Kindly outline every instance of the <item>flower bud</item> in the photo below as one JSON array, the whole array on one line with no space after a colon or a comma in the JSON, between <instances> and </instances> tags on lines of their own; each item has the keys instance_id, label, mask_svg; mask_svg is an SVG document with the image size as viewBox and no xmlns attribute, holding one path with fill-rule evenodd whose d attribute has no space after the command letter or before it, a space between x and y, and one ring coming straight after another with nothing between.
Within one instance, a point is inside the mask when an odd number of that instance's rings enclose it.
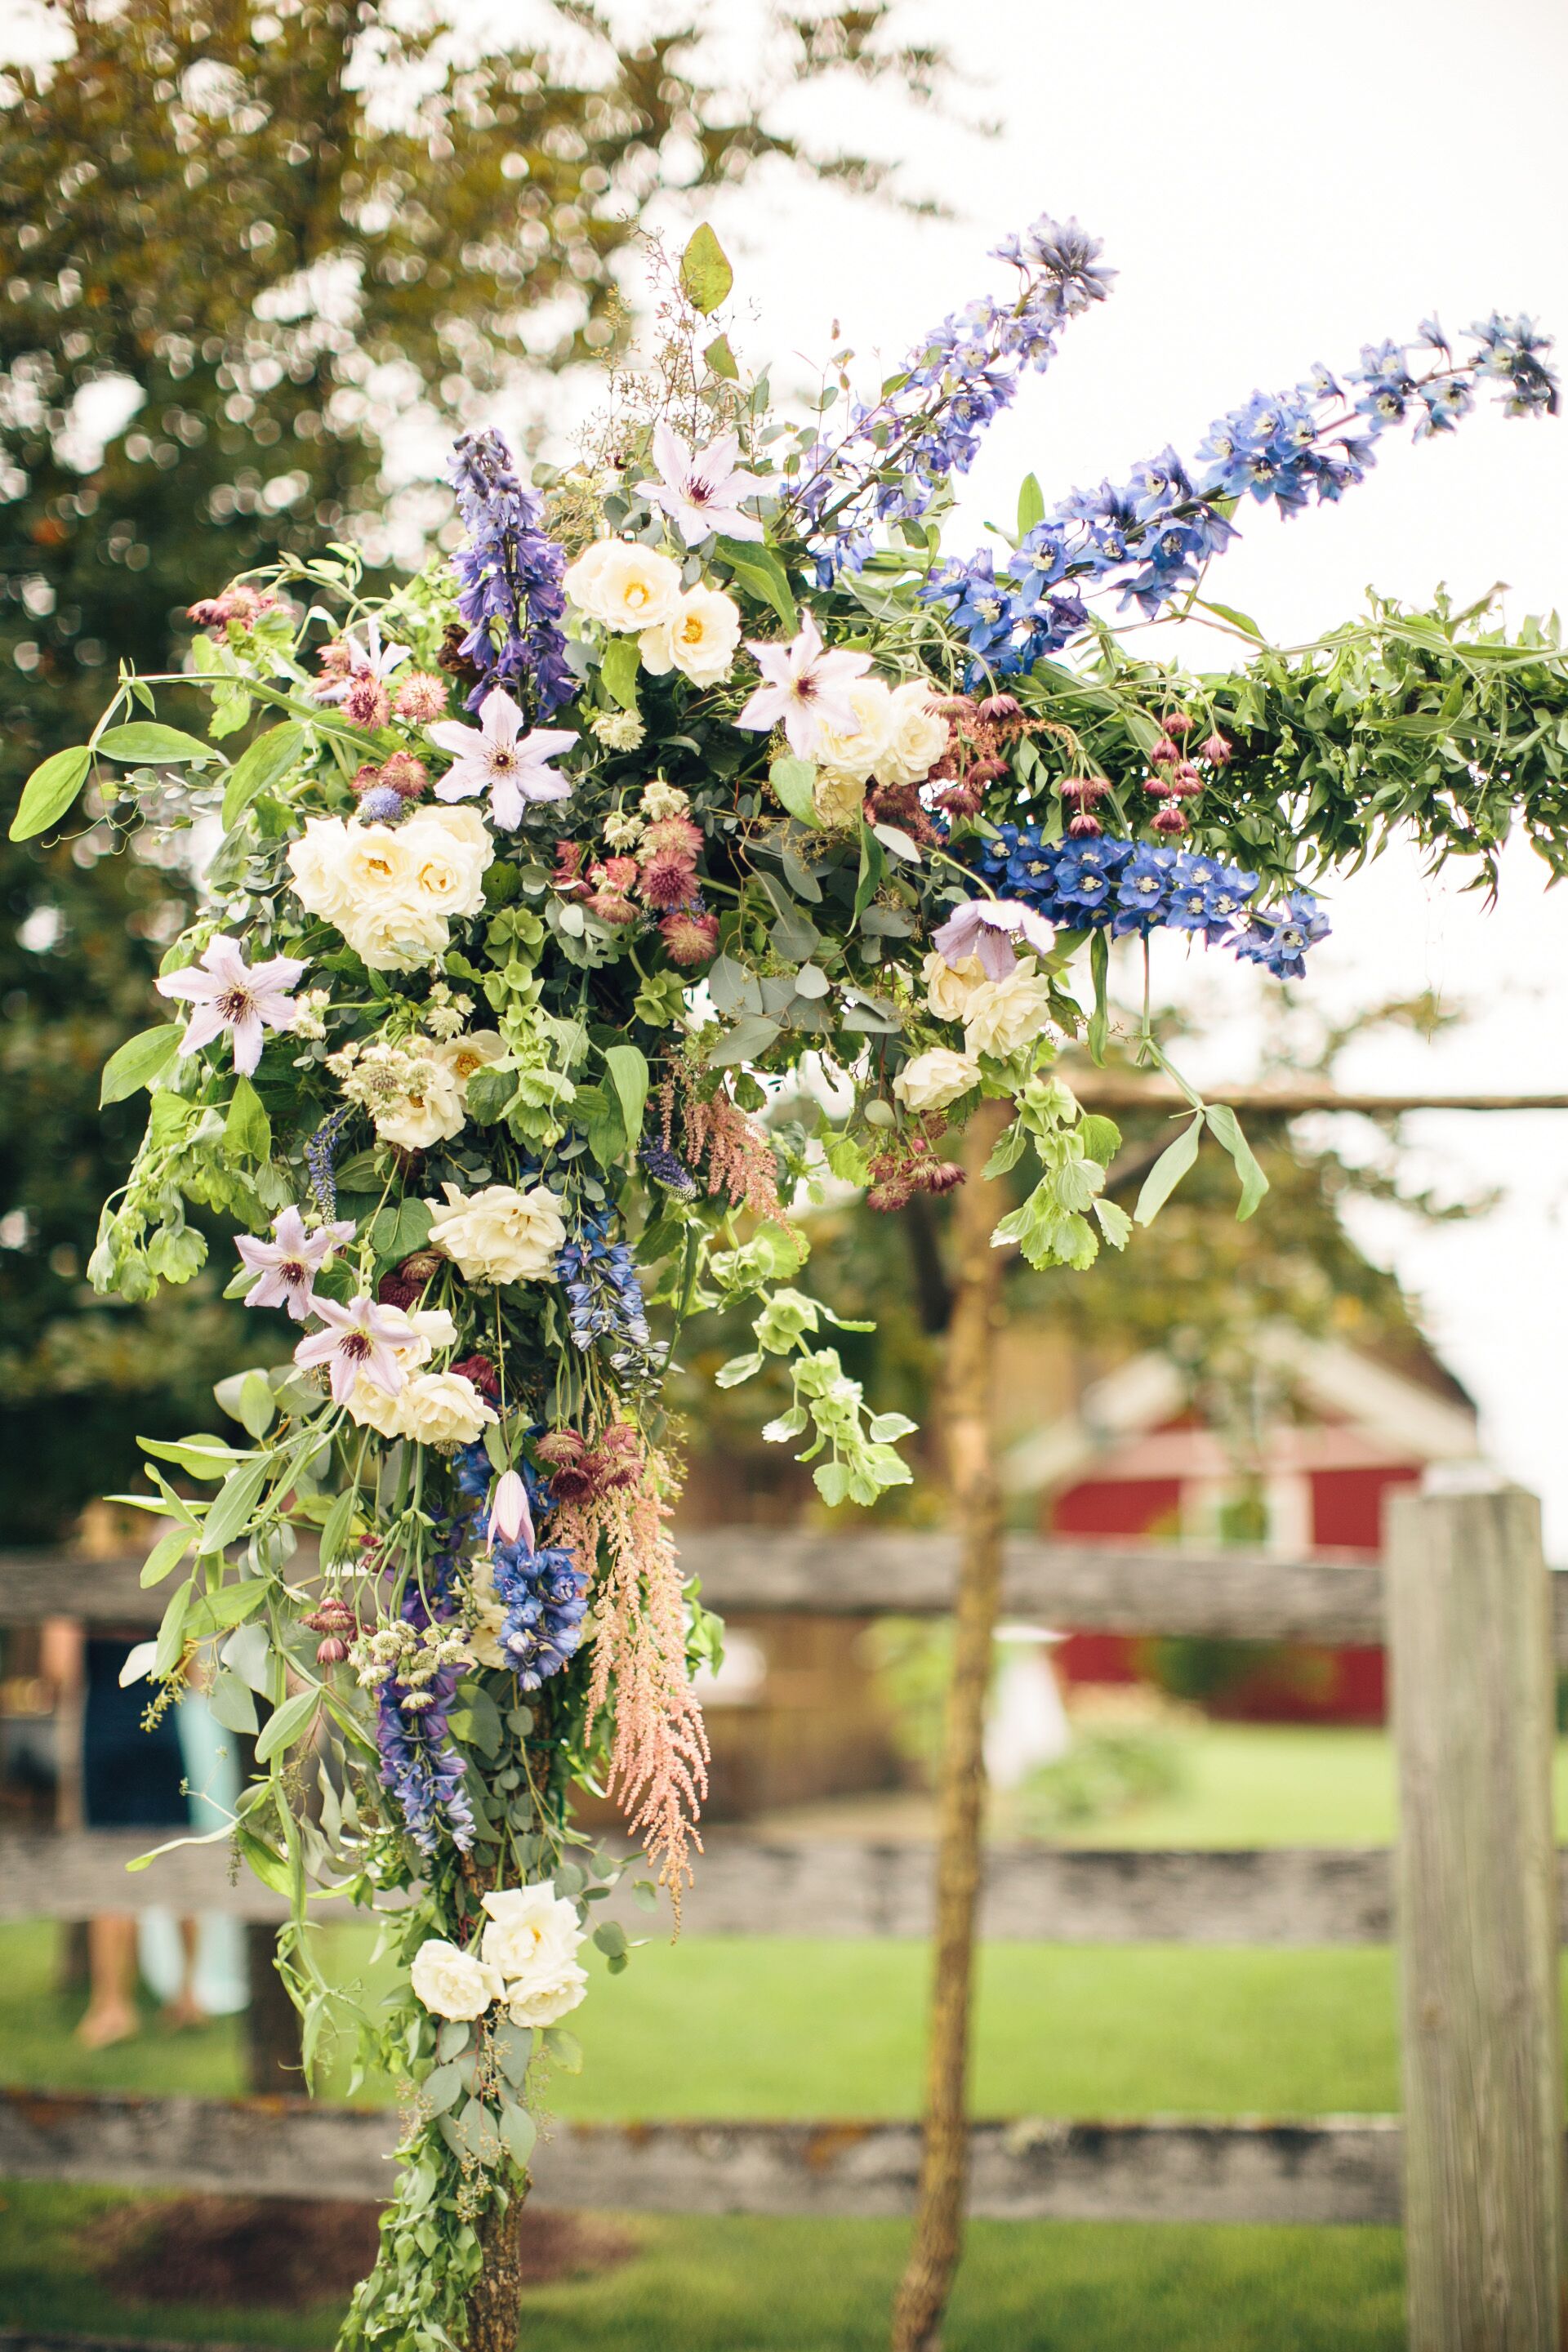
<instances>
[{"instance_id":1,"label":"flower bud","mask_svg":"<svg viewBox=\"0 0 1568 2352\"><path fill-rule=\"evenodd\" d=\"M533 1527L524 1484L516 1470L508 1469L498 1481L492 1497L487 1529L487 1546L493 1550L498 1536L508 1544L515 1544L523 1534L531 1555L536 1548Z\"/></svg>"},{"instance_id":2,"label":"flower bud","mask_svg":"<svg viewBox=\"0 0 1568 2352\"><path fill-rule=\"evenodd\" d=\"M1187 822L1179 802L1173 798L1163 803L1152 819L1152 830L1163 835L1181 835L1187 830Z\"/></svg>"},{"instance_id":3,"label":"flower bud","mask_svg":"<svg viewBox=\"0 0 1568 2352\"><path fill-rule=\"evenodd\" d=\"M1229 741L1216 731L1210 734L1200 748L1200 757L1213 766L1223 766L1228 764L1232 757L1233 748Z\"/></svg>"}]
</instances>

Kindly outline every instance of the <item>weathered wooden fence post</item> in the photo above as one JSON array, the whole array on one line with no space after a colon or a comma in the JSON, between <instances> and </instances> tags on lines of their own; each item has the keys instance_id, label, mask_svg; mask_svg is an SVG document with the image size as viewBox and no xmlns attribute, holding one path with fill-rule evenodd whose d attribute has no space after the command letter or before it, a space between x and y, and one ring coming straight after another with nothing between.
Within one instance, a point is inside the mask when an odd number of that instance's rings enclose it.
<instances>
[{"instance_id":1,"label":"weathered wooden fence post","mask_svg":"<svg viewBox=\"0 0 1568 2352\"><path fill-rule=\"evenodd\" d=\"M1563 2105L1560 2054L1556 1871L1550 1799L1554 1678L1548 1583L1536 1498L1500 1481L1486 1489L1407 1492L1392 1499L1387 1535L1387 1608L1400 1809L1396 1881L1402 1976L1405 2135L1405 2231L1410 2352L1559 2352L1561 2320Z\"/></svg>"}]
</instances>

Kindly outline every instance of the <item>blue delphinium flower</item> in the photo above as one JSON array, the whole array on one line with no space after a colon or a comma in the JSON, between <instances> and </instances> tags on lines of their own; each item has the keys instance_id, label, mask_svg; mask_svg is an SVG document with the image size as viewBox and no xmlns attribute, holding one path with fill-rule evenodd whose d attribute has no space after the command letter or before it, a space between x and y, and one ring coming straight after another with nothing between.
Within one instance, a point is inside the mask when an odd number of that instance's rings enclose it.
<instances>
[{"instance_id":1,"label":"blue delphinium flower","mask_svg":"<svg viewBox=\"0 0 1568 2352\"><path fill-rule=\"evenodd\" d=\"M638 1155L644 1166L654 1180L678 1198L688 1201L696 1198L700 1188L696 1177L674 1151L658 1137L643 1146Z\"/></svg>"},{"instance_id":2,"label":"blue delphinium flower","mask_svg":"<svg viewBox=\"0 0 1568 2352\"><path fill-rule=\"evenodd\" d=\"M471 1847L475 1833L474 1813L464 1786L467 1764L447 1738L462 1668L446 1664L415 1691L393 1675L382 1684L378 1695L375 1738L381 1759L379 1780L395 1803L408 1833L425 1854L434 1854L443 1830L460 1852ZM422 1585L411 1580L398 1613L416 1631L449 1621L458 1612L454 1589L461 1553L474 1533L479 1506L459 1485L458 1507L436 1527L436 1550Z\"/></svg>"},{"instance_id":3,"label":"blue delphinium flower","mask_svg":"<svg viewBox=\"0 0 1568 2352\"><path fill-rule=\"evenodd\" d=\"M625 1241L610 1239L611 1221L608 1212L594 1211L584 1213L576 1234L558 1255L555 1272L566 1296L568 1318L574 1346L585 1350L602 1338L610 1343L610 1364L617 1370L642 1376L654 1369L646 1306L632 1252Z\"/></svg>"},{"instance_id":4,"label":"blue delphinium flower","mask_svg":"<svg viewBox=\"0 0 1568 2352\"><path fill-rule=\"evenodd\" d=\"M506 1613L498 1642L524 1691L534 1690L568 1664L581 1644L587 1605L587 1580L570 1548L548 1546L531 1552L521 1540L515 1543L497 1542L491 1556L494 1587Z\"/></svg>"},{"instance_id":5,"label":"blue delphinium flower","mask_svg":"<svg viewBox=\"0 0 1568 2352\"><path fill-rule=\"evenodd\" d=\"M989 550L945 562L920 591L924 600L942 606L973 652L967 684L1022 671L1069 643L1088 621L1079 593L1111 589L1151 619L1198 583L1205 567L1237 534L1226 509L1246 498L1291 516L1312 503L1331 502L1367 477L1382 434L1414 414L1416 438L1451 428L1474 404L1475 387L1489 376L1506 386L1503 405L1510 415L1555 412L1559 389L1545 359L1552 347L1528 319L1494 315L1470 330L1477 348L1457 361L1436 321L1424 321L1418 341L1439 362L1424 380L1412 372L1407 348L1393 342L1367 345L1341 381L1320 363L1294 389L1274 395L1258 392L1211 426L1189 468L1169 449L1134 467L1127 483L1072 492L1002 562Z\"/></svg>"},{"instance_id":6,"label":"blue delphinium flower","mask_svg":"<svg viewBox=\"0 0 1568 2352\"><path fill-rule=\"evenodd\" d=\"M311 1196L322 1219L330 1222L337 1216L337 1198L334 1164L342 1132L353 1115L353 1105L344 1103L329 1114L304 1144L304 1155Z\"/></svg>"},{"instance_id":7,"label":"blue delphinium flower","mask_svg":"<svg viewBox=\"0 0 1568 2352\"><path fill-rule=\"evenodd\" d=\"M454 446L451 478L467 538L452 560L459 583L458 609L468 629L461 649L484 673L468 698L468 707L476 711L491 688L501 685L535 718L546 716L577 691L563 631L564 551L543 533L541 499L517 476L509 448L500 435L489 430L462 436Z\"/></svg>"},{"instance_id":8,"label":"blue delphinium flower","mask_svg":"<svg viewBox=\"0 0 1568 2352\"><path fill-rule=\"evenodd\" d=\"M1145 936L1163 926L1203 938L1208 945L1226 947L1283 978L1301 977L1305 950L1331 930L1313 894L1298 890L1279 908L1257 908L1251 903L1260 875L1206 855L1103 836L1051 844L1042 841L1039 826L1006 824L977 853L977 862L1005 897L1030 907L1068 929L1110 929L1114 936Z\"/></svg>"}]
</instances>

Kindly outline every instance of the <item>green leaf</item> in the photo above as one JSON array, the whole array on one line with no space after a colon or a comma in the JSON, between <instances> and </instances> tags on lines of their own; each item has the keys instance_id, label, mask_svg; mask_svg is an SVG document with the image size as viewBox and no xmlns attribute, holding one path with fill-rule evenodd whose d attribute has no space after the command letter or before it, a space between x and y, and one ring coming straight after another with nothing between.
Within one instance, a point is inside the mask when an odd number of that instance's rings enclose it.
<instances>
[{"instance_id":1,"label":"green leaf","mask_svg":"<svg viewBox=\"0 0 1568 2352\"><path fill-rule=\"evenodd\" d=\"M521 2168L526 2168L537 2138L537 2128L532 2117L521 2106L508 2103L501 2110L500 2117L500 2135L514 2163Z\"/></svg>"},{"instance_id":2,"label":"green leaf","mask_svg":"<svg viewBox=\"0 0 1568 2352\"><path fill-rule=\"evenodd\" d=\"M427 2101L433 2116L443 2115L453 2105L465 2088L465 2069L453 2063L436 2067L421 2086L423 2098Z\"/></svg>"},{"instance_id":3,"label":"green leaf","mask_svg":"<svg viewBox=\"0 0 1568 2352\"><path fill-rule=\"evenodd\" d=\"M522 2084L532 2054L533 2038L532 2029L520 2026L505 2018L491 2029L490 2042L496 2062L506 2080L516 2088Z\"/></svg>"},{"instance_id":4,"label":"green leaf","mask_svg":"<svg viewBox=\"0 0 1568 2352\"><path fill-rule=\"evenodd\" d=\"M679 271L679 288L694 309L706 317L721 306L733 286L733 270L715 233L706 222L697 227L682 253Z\"/></svg>"},{"instance_id":5,"label":"green leaf","mask_svg":"<svg viewBox=\"0 0 1568 2352\"><path fill-rule=\"evenodd\" d=\"M774 552L759 542L736 541L721 536L716 541L717 551L739 582L753 596L772 606L792 638L799 629L799 617L784 568Z\"/></svg>"},{"instance_id":6,"label":"green leaf","mask_svg":"<svg viewBox=\"0 0 1568 2352\"><path fill-rule=\"evenodd\" d=\"M983 1171L983 1180L992 1180L1011 1171L1022 1155L1027 1140L1027 1131L1022 1119L1015 1118L999 1138L989 1157Z\"/></svg>"},{"instance_id":7,"label":"green leaf","mask_svg":"<svg viewBox=\"0 0 1568 2352\"><path fill-rule=\"evenodd\" d=\"M266 1579L253 1579L225 1587L216 1591L199 1596L193 1604L185 1626L186 1638L203 1638L214 1633L229 1630L254 1616L266 1601L271 1589Z\"/></svg>"},{"instance_id":8,"label":"green leaf","mask_svg":"<svg viewBox=\"0 0 1568 2352\"><path fill-rule=\"evenodd\" d=\"M264 1372L252 1369L242 1376L237 1401L237 1417L249 1435L258 1440L264 1435L276 1416L278 1407L271 1383Z\"/></svg>"},{"instance_id":9,"label":"green leaf","mask_svg":"<svg viewBox=\"0 0 1568 2352\"><path fill-rule=\"evenodd\" d=\"M225 1146L231 1156L243 1156L264 1162L270 1155L271 1136L269 1119L247 1075L238 1074L225 1125Z\"/></svg>"},{"instance_id":10,"label":"green leaf","mask_svg":"<svg viewBox=\"0 0 1568 2352\"><path fill-rule=\"evenodd\" d=\"M264 1762L279 1750L294 1744L315 1717L320 1702L320 1693L312 1686L296 1694L273 1711L258 1739L255 1753L258 1763Z\"/></svg>"},{"instance_id":11,"label":"green leaf","mask_svg":"<svg viewBox=\"0 0 1568 2352\"><path fill-rule=\"evenodd\" d=\"M1209 1129L1233 1160L1240 1184L1241 1195L1237 1221L1247 1221L1254 1213L1269 1188L1268 1179L1246 1139L1235 1113L1228 1106L1208 1106L1205 1114Z\"/></svg>"},{"instance_id":12,"label":"green leaf","mask_svg":"<svg viewBox=\"0 0 1568 2352\"><path fill-rule=\"evenodd\" d=\"M182 1031L178 1024L163 1024L138 1034L120 1047L105 1065L100 1079L100 1106L104 1108L152 1085L172 1066L177 1055Z\"/></svg>"},{"instance_id":13,"label":"green leaf","mask_svg":"<svg viewBox=\"0 0 1568 2352\"><path fill-rule=\"evenodd\" d=\"M1045 517L1046 506L1043 492L1036 476L1031 472L1024 479L1019 490L1016 522L1017 536L1021 539Z\"/></svg>"},{"instance_id":14,"label":"green leaf","mask_svg":"<svg viewBox=\"0 0 1568 2352\"><path fill-rule=\"evenodd\" d=\"M235 1449L221 1438L202 1432L176 1441L138 1440L143 1452L156 1459L169 1461L194 1476L207 1480L224 1479L237 1465L239 1458Z\"/></svg>"},{"instance_id":15,"label":"green leaf","mask_svg":"<svg viewBox=\"0 0 1568 2352\"><path fill-rule=\"evenodd\" d=\"M241 1823L235 1828L234 1836L237 1852L257 1877L274 1893L291 1897L293 1891L292 1875L287 1860L254 1832Z\"/></svg>"},{"instance_id":16,"label":"green leaf","mask_svg":"<svg viewBox=\"0 0 1568 2352\"><path fill-rule=\"evenodd\" d=\"M411 1198L383 1209L374 1219L370 1231L371 1245L379 1258L400 1259L423 1249L429 1239L433 1213L427 1202Z\"/></svg>"},{"instance_id":17,"label":"green leaf","mask_svg":"<svg viewBox=\"0 0 1568 2352\"><path fill-rule=\"evenodd\" d=\"M874 898L886 872L886 858L882 846L870 829L862 822L860 831L861 849L858 880L853 909L851 928L857 923Z\"/></svg>"},{"instance_id":18,"label":"green leaf","mask_svg":"<svg viewBox=\"0 0 1568 2352\"><path fill-rule=\"evenodd\" d=\"M637 637L628 635L615 636L605 646L600 664L601 677L606 691L626 712L637 709L637 683L639 666L639 650Z\"/></svg>"},{"instance_id":19,"label":"green leaf","mask_svg":"<svg viewBox=\"0 0 1568 2352\"><path fill-rule=\"evenodd\" d=\"M320 1540L320 1559L323 1570L342 1559L349 1548L357 1496L356 1489L347 1488L336 1497L322 1527Z\"/></svg>"},{"instance_id":20,"label":"green leaf","mask_svg":"<svg viewBox=\"0 0 1568 2352\"><path fill-rule=\"evenodd\" d=\"M163 1679L171 1674L180 1658L184 1643L184 1628L195 1591L194 1580L188 1580L174 1593L166 1606L158 1634L153 1675L154 1679Z\"/></svg>"},{"instance_id":21,"label":"green leaf","mask_svg":"<svg viewBox=\"0 0 1568 2352\"><path fill-rule=\"evenodd\" d=\"M781 1024L768 1016L752 1014L745 1016L720 1037L706 1057L709 1066L722 1067L754 1060L773 1045L780 1034Z\"/></svg>"},{"instance_id":22,"label":"green leaf","mask_svg":"<svg viewBox=\"0 0 1568 2352\"><path fill-rule=\"evenodd\" d=\"M581 2073L583 2060L582 2049L574 2035L562 2027L550 2026L543 2029L543 2042L548 2054L566 2072L574 2074Z\"/></svg>"},{"instance_id":23,"label":"green leaf","mask_svg":"<svg viewBox=\"0 0 1568 2352\"><path fill-rule=\"evenodd\" d=\"M1132 1220L1118 1203L1098 1197L1092 1203L1092 1212L1108 1243L1117 1249L1124 1248L1132 1232Z\"/></svg>"},{"instance_id":24,"label":"green leaf","mask_svg":"<svg viewBox=\"0 0 1568 2352\"><path fill-rule=\"evenodd\" d=\"M1196 599L1195 603L1197 611L1209 611L1260 643L1267 642L1264 633L1257 622L1250 616L1231 605L1211 599Z\"/></svg>"},{"instance_id":25,"label":"green leaf","mask_svg":"<svg viewBox=\"0 0 1568 2352\"><path fill-rule=\"evenodd\" d=\"M494 1758L500 1748L503 1728L499 1709L487 1689L471 1678L459 1685L458 1701L449 1718L450 1727L455 1736L487 1758Z\"/></svg>"},{"instance_id":26,"label":"green leaf","mask_svg":"<svg viewBox=\"0 0 1568 2352\"><path fill-rule=\"evenodd\" d=\"M1103 1115L1089 1113L1081 1118L1076 1130L1083 1144L1086 1157L1107 1167L1121 1145L1121 1133L1115 1122Z\"/></svg>"},{"instance_id":27,"label":"green leaf","mask_svg":"<svg viewBox=\"0 0 1568 2352\"><path fill-rule=\"evenodd\" d=\"M213 760L216 756L211 746L182 731L153 721L137 721L111 730L100 739L97 749L120 762L183 763Z\"/></svg>"},{"instance_id":28,"label":"green leaf","mask_svg":"<svg viewBox=\"0 0 1568 2352\"><path fill-rule=\"evenodd\" d=\"M461 2021L451 2021L441 2024L437 2036L437 2052L440 2062L448 2063L459 2056L468 2048L472 2036L470 2025Z\"/></svg>"},{"instance_id":29,"label":"green leaf","mask_svg":"<svg viewBox=\"0 0 1568 2352\"><path fill-rule=\"evenodd\" d=\"M739 370L727 338L721 334L703 351L702 355L710 372L727 381L738 381Z\"/></svg>"},{"instance_id":30,"label":"green leaf","mask_svg":"<svg viewBox=\"0 0 1568 2352\"><path fill-rule=\"evenodd\" d=\"M595 1947L607 1957L617 1957L625 1954L628 1948L626 1931L617 1921L605 1920L594 1930L593 1940Z\"/></svg>"},{"instance_id":31,"label":"green leaf","mask_svg":"<svg viewBox=\"0 0 1568 2352\"><path fill-rule=\"evenodd\" d=\"M144 1560L140 1575L140 1584L144 1589L154 1587L178 1565L193 1541L193 1531L188 1528L176 1528L160 1538Z\"/></svg>"},{"instance_id":32,"label":"green leaf","mask_svg":"<svg viewBox=\"0 0 1568 2352\"><path fill-rule=\"evenodd\" d=\"M245 1533L271 1466L270 1458L263 1454L236 1469L226 1478L204 1521L198 1549L204 1556L219 1552Z\"/></svg>"},{"instance_id":33,"label":"green leaf","mask_svg":"<svg viewBox=\"0 0 1568 2352\"><path fill-rule=\"evenodd\" d=\"M1134 1213L1135 1223L1147 1226L1196 1160L1204 1121L1201 1113L1194 1118L1155 1161L1142 1187Z\"/></svg>"},{"instance_id":34,"label":"green leaf","mask_svg":"<svg viewBox=\"0 0 1568 2352\"><path fill-rule=\"evenodd\" d=\"M226 832L233 829L250 804L281 778L297 761L308 741L307 729L294 721L272 728L252 741L235 764L227 779L222 808L222 823Z\"/></svg>"},{"instance_id":35,"label":"green leaf","mask_svg":"<svg viewBox=\"0 0 1568 2352\"><path fill-rule=\"evenodd\" d=\"M206 1695L210 1711L216 1721L226 1729L255 1736L259 1727L253 1694L240 1678L225 1667L213 1677Z\"/></svg>"},{"instance_id":36,"label":"green leaf","mask_svg":"<svg viewBox=\"0 0 1568 2352\"><path fill-rule=\"evenodd\" d=\"M47 828L65 814L75 800L90 769L92 754L87 747L74 747L58 751L37 767L28 777L8 834L13 842L30 838Z\"/></svg>"},{"instance_id":37,"label":"green leaf","mask_svg":"<svg viewBox=\"0 0 1568 2352\"><path fill-rule=\"evenodd\" d=\"M620 1045L605 1048L604 1056L620 1102L626 1138L634 1147L641 1134L649 1087L649 1067L644 1054L633 1045Z\"/></svg>"},{"instance_id":38,"label":"green leaf","mask_svg":"<svg viewBox=\"0 0 1568 2352\"><path fill-rule=\"evenodd\" d=\"M769 771L769 781L775 796L792 817L804 825L818 828L819 821L815 803L815 787L817 772L815 761L787 755L773 761Z\"/></svg>"}]
</instances>

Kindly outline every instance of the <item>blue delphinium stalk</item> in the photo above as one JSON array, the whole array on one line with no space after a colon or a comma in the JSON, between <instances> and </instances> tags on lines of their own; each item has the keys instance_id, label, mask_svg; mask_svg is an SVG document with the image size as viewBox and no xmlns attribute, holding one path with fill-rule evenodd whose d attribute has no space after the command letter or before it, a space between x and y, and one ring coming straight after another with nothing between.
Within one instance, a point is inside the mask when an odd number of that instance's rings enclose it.
<instances>
[{"instance_id":1,"label":"blue delphinium stalk","mask_svg":"<svg viewBox=\"0 0 1568 2352\"><path fill-rule=\"evenodd\" d=\"M463 436L455 446L450 476L468 539L452 560L460 584L458 607L469 630L461 649L484 673L467 701L476 710L492 687L504 687L532 718L544 717L574 695L577 685L567 661L563 623L564 551L543 533L542 501L517 476L508 446L499 434L489 430Z\"/></svg>"},{"instance_id":2,"label":"blue delphinium stalk","mask_svg":"<svg viewBox=\"0 0 1568 2352\"><path fill-rule=\"evenodd\" d=\"M507 1613L498 1639L523 1690L533 1691L567 1664L580 1647L587 1605L587 1579L570 1547L547 1546L533 1551L521 1536L515 1542L497 1541L490 1556L495 1591ZM460 1448L453 1459L453 1484L478 1507L489 1491L493 1471L482 1443ZM556 1507L549 1488L525 1461L519 1466L528 1496L530 1517L535 1528L542 1526Z\"/></svg>"},{"instance_id":3,"label":"blue delphinium stalk","mask_svg":"<svg viewBox=\"0 0 1568 2352\"><path fill-rule=\"evenodd\" d=\"M1006 824L979 856L1003 897L1027 905L1068 929L1108 929L1113 937L1147 936L1161 926L1186 931L1285 978L1302 977L1304 951L1330 933L1330 923L1310 891L1293 891L1281 908L1259 908L1250 903L1260 876L1204 854L1098 835L1055 845L1043 842L1038 825Z\"/></svg>"},{"instance_id":4,"label":"blue delphinium stalk","mask_svg":"<svg viewBox=\"0 0 1568 2352\"><path fill-rule=\"evenodd\" d=\"M789 501L817 543L824 585L845 564L854 567L869 551L872 524L920 516L947 478L972 467L983 431L1012 402L1026 370L1042 371L1051 362L1062 326L1107 295L1113 272L1099 265L1100 245L1073 220L1063 226L1043 215L1026 233L1007 238L992 255L1017 268L1021 285L1010 304L986 298L942 321L914 351L873 404L852 404L847 430L835 441L820 440L804 456L804 475Z\"/></svg>"},{"instance_id":5,"label":"blue delphinium stalk","mask_svg":"<svg viewBox=\"0 0 1568 2352\"><path fill-rule=\"evenodd\" d=\"M414 1688L391 1676L379 1688L375 1736L381 1759L379 1780L394 1800L410 1836L426 1855L436 1853L443 1830L461 1852L471 1847L476 1831L472 1809L464 1786L467 1765L447 1737L463 1667L446 1664ZM437 1526L437 1548L422 1586L410 1580L398 1614L417 1632L451 1620L458 1609L454 1589L463 1551L474 1538L484 1486L476 1491L455 1475L458 1499L456 1509Z\"/></svg>"},{"instance_id":6,"label":"blue delphinium stalk","mask_svg":"<svg viewBox=\"0 0 1568 2352\"><path fill-rule=\"evenodd\" d=\"M324 1222L335 1219L338 1211L334 1167L336 1153L343 1130L353 1115L353 1105L345 1103L331 1112L312 1133L303 1148L311 1196Z\"/></svg>"},{"instance_id":7,"label":"blue delphinium stalk","mask_svg":"<svg viewBox=\"0 0 1568 2352\"><path fill-rule=\"evenodd\" d=\"M638 1156L649 1174L663 1187L679 1199L689 1201L697 1197L700 1189L696 1177L673 1150L659 1139L655 1138L643 1146Z\"/></svg>"},{"instance_id":8,"label":"blue delphinium stalk","mask_svg":"<svg viewBox=\"0 0 1568 2352\"><path fill-rule=\"evenodd\" d=\"M1395 424L1414 415L1415 438L1449 429L1474 405L1474 386L1489 378L1507 386L1502 404L1510 415L1555 413L1559 388L1543 357L1552 347L1527 318L1493 317L1469 330L1477 348L1458 361L1435 321L1424 321L1418 343L1439 362L1421 377L1412 373L1407 347L1390 343L1364 346L1359 362L1338 379L1321 365L1290 392L1270 397L1258 393L1213 425L1190 467L1170 448L1134 467L1127 483L1073 492L1027 532L1000 568L991 549L946 563L921 593L944 608L974 653L968 683L1026 670L1079 634L1089 617L1078 593L1113 590L1151 619L1199 582L1205 565L1237 535L1229 515L1242 498L1272 504L1285 516L1337 498L1364 478L1375 461L1375 442Z\"/></svg>"},{"instance_id":9,"label":"blue delphinium stalk","mask_svg":"<svg viewBox=\"0 0 1568 2352\"><path fill-rule=\"evenodd\" d=\"M585 1350L602 1337L612 1342L611 1362L617 1370L633 1369L645 1360L651 1342L646 1306L631 1250L625 1242L610 1239L610 1218L605 1211L584 1212L576 1234L564 1246L557 1257L556 1273L565 1293L572 1337L576 1348Z\"/></svg>"}]
</instances>

